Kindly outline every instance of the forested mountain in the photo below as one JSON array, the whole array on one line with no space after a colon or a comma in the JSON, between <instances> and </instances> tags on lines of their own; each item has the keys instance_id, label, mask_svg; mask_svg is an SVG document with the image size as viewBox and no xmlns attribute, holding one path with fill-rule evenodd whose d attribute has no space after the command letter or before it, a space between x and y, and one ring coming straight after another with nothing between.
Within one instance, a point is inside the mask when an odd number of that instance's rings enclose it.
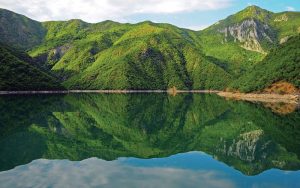
<instances>
[{"instance_id":1,"label":"forested mountain","mask_svg":"<svg viewBox=\"0 0 300 188\"><path fill-rule=\"evenodd\" d=\"M54 77L49 75L49 74L44 72L38 68L31 62L30 63L31 58L25 54L21 52L19 52L14 49L12 49L3 45L0 45L0 90L4 91L11 90L48 90L63 89L60 83Z\"/></svg>"},{"instance_id":2,"label":"forested mountain","mask_svg":"<svg viewBox=\"0 0 300 188\"><path fill-rule=\"evenodd\" d=\"M239 75L240 72L235 71L247 71L254 64L262 60L271 49L284 42L290 37L300 32L300 12L290 12L274 13L260 8L256 6L250 6L245 9L218 22L204 30L199 32L202 46L203 44L203 49L206 55L215 57L226 63L227 66L235 73Z\"/></svg>"},{"instance_id":3,"label":"forested mountain","mask_svg":"<svg viewBox=\"0 0 300 188\"><path fill-rule=\"evenodd\" d=\"M59 76L67 88L89 89L165 89L175 86L181 89L193 89L216 88L220 89L226 85L231 81L231 75L224 69L202 53L201 48L196 33L192 31L181 29L171 25L165 24L157 24L150 22L144 22L137 24L120 24L108 21L92 25L79 20L72 20L65 22L47 22L43 24L48 31L44 43L30 51L30 55L44 60L45 65ZM220 75L218 78L211 75Z\"/></svg>"},{"instance_id":4,"label":"forested mountain","mask_svg":"<svg viewBox=\"0 0 300 188\"><path fill-rule=\"evenodd\" d=\"M3 9L0 8L0 42L7 45L25 50L29 49L34 46L41 44L46 33L46 30L43 28L42 23L38 22L19 14Z\"/></svg>"},{"instance_id":5,"label":"forested mountain","mask_svg":"<svg viewBox=\"0 0 300 188\"><path fill-rule=\"evenodd\" d=\"M147 21L136 24L123 24L111 21L106 21L94 24L88 23L81 20L39 22L0 8L0 43L26 51L36 62L36 66L57 77L62 85L68 89L166 89L174 86L179 89L216 89L221 90L226 88L235 80L245 73L256 71L253 67L257 65L275 48L281 43L285 42L292 36L300 32L300 13L294 12L273 13L255 6L251 6L221 21L202 31L194 31L177 27L169 24L160 24Z\"/></svg>"},{"instance_id":6,"label":"forested mountain","mask_svg":"<svg viewBox=\"0 0 300 188\"><path fill-rule=\"evenodd\" d=\"M273 92L277 92L282 93L287 92L287 90L292 89L294 93L298 89L293 89L293 85L294 86L299 89L300 87L300 35L291 38L286 42L282 44L277 48L272 50L266 57L263 61L255 65L252 70L250 70L245 74L231 84L230 86L232 89L239 90L243 92L247 92L260 91L273 85L275 86L279 86L281 81L281 87L291 87L289 88L277 88L277 91L273 89ZM292 84L292 86L288 85Z\"/></svg>"}]
</instances>

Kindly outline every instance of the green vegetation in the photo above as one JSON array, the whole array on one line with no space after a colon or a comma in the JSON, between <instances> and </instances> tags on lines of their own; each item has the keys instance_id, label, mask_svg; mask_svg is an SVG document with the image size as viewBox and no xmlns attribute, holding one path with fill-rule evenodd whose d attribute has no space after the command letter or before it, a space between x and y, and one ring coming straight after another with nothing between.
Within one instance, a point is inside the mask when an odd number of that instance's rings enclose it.
<instances>
[{"instance_id":1,"label":"green vegetation","mask_svg":"<svg viewBox=\"0 0 300 188\"><path fill-rule=\"evenodd\" d=\"M273 20L271 23L272 26L279 31L278 38L279 39L283 39L284 37L288 37L294 35L296 34L294 33L300 33L299 27L300 17L300 13L298 12L285 12L281 13L277 13L272 16Z\"/></svg>"},{"instance_id":2,"label":"green vegetation","mask_svg":"<svg viewBox=\"0 0 300 188\"><path fill-rule=\"evenodd\" d=\"M214 57L222 61L232 74L237 77L242 74L249 71L254 65L263 60L266 54L280 43L282 39L295 35L300 32L299 28L300 16L300 12L290 12L274 13L260 8L256 6L250 6L245 9L218 22L204 30L198 33L200 39L203 46L203 50L206 55ZM235 33L241 33L239 35ZM256 33L254 38L254 33Z\"/></svg>"},{"instance_id":3,"label":"green vegetation","mask_svg":"<svg viewBox=\"0 0 300 188\"><path fill-rule=\"evenodd\" d=\"M195 42L187 41L187 37L192 38L188 33L183 34L172 28L172 26L164 25L158 25L148 22L134 26L117 40L112 42L112 46L104 50L93 56L94 62L84 70L80 69L74 70L77 74L67 80L64 84L67 88L111 89L166 89L170 87L175 86L180 89L198 89L221 88L228 84L231 79L230 75L223 69L217 65L209 61L198 49ZM213 73L221 76L219 77L212 77ZM53 69L57 70L57 64Z\"/></svg>"},{"instance_id":4,"label":"green vegetation","mask_svg":"<svg viewBox=\"0 0 300 188\"><path fill-rule=\"evenodd\" d=\"M79 95L45 96L26 96L21 97L11 96L0 97L0 147L0 170L7 170L19 165L28 163L38 158L81 160L92 157L96 157L107 160L114 160L121 157L156 158L192 151L202 151L248 175L254 175L271 168L276 168L288 170L296 170L300 168L300 143L299 110L286 115L278 115L260 105L241 102L227 101L214 95L178 95L174 97L162 94L134 94L130 95L114 94L81 94Z\"/></svg>"},{"instance_id":5,"label":"green vegetation","mask_svg":"<svg viewBox=\"0 0 300 188\"><path fill-rule=\"evenodd\" d=\"M285 81L291 83L298 88L300 88L300 79L299 75L300 71L300 36L296 36L291 38L285 43L281 45L277 48L271 51L269 55L261 62L254 66L253 69L248 72L235 81L230 85L230 89L239 90L242 92L250 92L263 90L265 88L276 82Z\"/></svg>"},{"instance_id":6,"label":"green vegetation","mask_svg":"<svg viewBox=\"0 0 300 188\"><path fill-rule=\"evenodd\" d=\"M257 20L264 21L267 16L272 13L255 6L251 6L233 15L232 15L225 19L218 22L204 30L199 32L199 36L203 45L203 49L206 54L221 60L228 66L233 74L237 76L246 71L254 64L258 62L264 58L264 54L258 53L260 52L251 51L241 48L241 42L231 36L226 35L222 32L228 31L230 27L242 24L244 21L253 19ZM240 30L240 32L245 32L245 36L250 32L253 26L249 26L248 30Z\"/></svg>"},{"instance_id":7,"label":"green vegetation","mask_svg":"<svg viewBox=\"0 0 300 188\"><path fill-rule=\"evenodd\" d=\"M94 25L85 23L79 20L73 20L66 22L47 22L43 24L48 30L45 41L42 45L36 47L30 51L31 55L39 59L45 57L45 66L62 79L64 87L72 89L166 89L175 85L178 89L222 89L231 82L231 75L220 66L201 53L201 49L195 32L183 29L167 24L155 24L151 22L145 22L133 25L127 24L120 24L108 21L100 23ZM215 74L220 76L218 77L211 76Z\"/></svg>"},{"instance_id":8,"label":"green vegetation","mask_svg":"<svg viewBox=\"0 0 300 188\"><path fill-rule=\"evenodd\" d=\"M26 56L26 54L19 52L13 51L12 49L4 47L5 46L0 46L0 90L45 90L62 89L62 87L57 80L56 80L51 76L37 68L37 67L33 65L23 60L30 60L30 57Z\"/></svg>"},{"instance_id":9,"label":"green vegetation","mask_svg":"<svg viewBox=\"0 0 300 188\"><path fill-rule=\"evenodd\" d=\"M0 43L6 44L6 45L10 46L24 50L32 48L32 47L40 44L43 40L46 31L42 26L42 24L36 21L30 19L22 15L3 9L0 8L0 34Z\"/></svg>"},{"instance_id":10,"label":"green vegetation","mask_svg":"<svg viewBox=\"0 0 300 188\"><path fill-rule=\"evenodd\" d=\"M281 43L300 32L300 13L294 12L273 13L255 6L251 6L217 23L202 31L193 31L168 24L158 24L147 21L136 24L123 24L111 21L106 21L94 24L88 23L81 20L57 21L52 21L40 23L4 9L0 9L0 43L25 51L33 58L39 68L56 77L66 89L167 89L174 86L179 89L213 89L222 90L228 87L231 83L242 75L255 74L252 67L259 67L260 62L266 57L271 60L269 53ZM288 72L281 71L287 77L291 77ZM23 89L33 88L33 86L24 86ZM3 77L4 82L10 82L7 78ZM287 58L294 55L286 53ZM295 76L295 83L299 76ZM242 89L247 91L252 89ZM269 83L259 84L266 85Z\"/></svg>"}]
</instances>

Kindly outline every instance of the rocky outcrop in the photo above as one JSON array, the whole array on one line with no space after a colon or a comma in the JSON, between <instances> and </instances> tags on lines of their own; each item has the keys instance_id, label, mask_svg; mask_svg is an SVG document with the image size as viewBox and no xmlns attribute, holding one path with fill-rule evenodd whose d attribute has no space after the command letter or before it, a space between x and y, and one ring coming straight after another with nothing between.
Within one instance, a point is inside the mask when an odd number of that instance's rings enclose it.
<instances>
[{"instance_id":1,"label":"rocky outcrop","mask_svg":"<svg viewBox=\"0 0 300 188\"><path fill-rule=\"evenodd\" d=\"M275 33L270 26L259 21L254 19L248 19L246 20L245 20L240 23L229 26L222 29L219 29L219 32L224 34L224 42L232 41L241 43L241 47L242 47L248 50L255 51L262 53L265 53L265 51L260 43L265 42L271 44L275 43L275 38L274 33Z\"/></svg>"},{"instance_id":2,"label":"rocky outcrop","mask_svg":"<svg viewBox=\"0 0 300 188\"><path fill-rule=\"evenodd\" d=\"M271 142L267 141L267 142L263 141L263 135L264 135L262 130L255 130L253 131L242 134L235 141L234 139L232 143L227 143L225 142L223 154L224 153L228 156L236 157L243 161L252 162L256 160L262 160L266 158L268 154L267 150L270 146Z\"/></svg>"},{"instance_id":3,"label":"rocky outcrop","mask_svg":"<svg viewBox=\"0 0 300 188\"><path fill-rule=\"evenodd\" d=\"M51 50L48 54L47 61L50 66L51 67L61 59L64 55L71 47L71 46L67 44L67 45L57 47Z\"/></svg>"},{"instance_id":4,"label":"rocky outcrop","mask_svg":"<svg viewBox=\"0 0 300 188\"><path fill-rule=\"evenodd\" d=\"M54 48L56 49L51 50L48 56L49 59L53 60L57 60L61 58L70 48L70 46L68 45L63 45L65 46L61 46Z\"/></svg>"}]
</instances>

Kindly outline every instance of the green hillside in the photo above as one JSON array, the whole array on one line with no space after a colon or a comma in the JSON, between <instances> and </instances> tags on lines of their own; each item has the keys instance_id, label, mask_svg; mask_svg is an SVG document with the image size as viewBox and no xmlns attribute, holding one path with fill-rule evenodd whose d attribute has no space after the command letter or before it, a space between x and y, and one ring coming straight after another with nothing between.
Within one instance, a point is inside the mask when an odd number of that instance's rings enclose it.
<instances>
[{"instance_id":1,"label":"green hillside","mask_svg":"<svg viewBox=\"0 0 300 188\"><path fill-rule=\"evenodd\" d=\"M253 66L257 65L275 48L281 43L285 42L292 36L297 35L300 31L300 12L290 12L274 13L255 6L251 6L218 22L203 31L194 31L177 27L169 24L160 24L147 21L136 24L123 24L111 21L106 21L93 24L76 19L65 21L50 21L41 23L4 9L0 9L0 42L8 46L22 50L29 54L34 60L39 68L56 77L63 86L68 89L167 89L174 86L179 89L216 89L221 90L227 88L231 83L242 75L254 70Z\"/></svg>"},{"instance_id":2,"label":"green hillside","mask_svg":"<svg viewBox=\"0 0 300 188\"><path fill-rule=\"evenodd\" d=\"M31 58L20 52L12 51L12 49L2 46L0 46L0 90L15 90L13 91L20 90L43 90L62 89L62 86L51 76L45 73L33 65L25 61Z\"/></svg>"},{"instance_id":3,"label":"green hillside","mask_svg":"<svg viewBox=\"0 0 300 188\"><path fill-rule=\"evenodd\" d=\"M41 23L28 18L22 15L3 9L0 8L0 43L7 44L5 45L16 47L14 48L19 48L24 50L32 48L32 47L40 44L43 40L45 33L46 32Z\"/></svg>"},{"instance_id":4,"label":"green hillside","mask_svg":"<svg viewBox=\"0 0 300 188\"><path fill-rule=\"evenodd\" d=\"M263 59L269 51L280 43L285 41L289 37L295 35L300 32L300 12L290 12L274 13L260 8L256 6L250 6L245 9L218 22L204 30L199 32L199 36L203 45L203 50L206 55L214 57L224 62L230 69L234 75L239 75L244 72Z\"/></svg>"},{"instance_id":5,"label":"green hillside","mask_svg":"<svg viewBox=\"0 0 300 188\"><path fill-rule=\"evenodd\" d=\"M221 88L229 83L231 76L221 67L212 62L202 54L196 43L192 38L188 32L181 33L183 31L166 25L158 25L147 22L133 26L116 41L112 41L110 47L99 52L91 58L95 61L90 63L84 71L80 68L71 71L80 72L63 83L69 88L112 89L123 89L127 88L132 89L166 89L170 87L175 86L180 89L196 89ZM52 69L58 71L64 68L65 62L62 67L59 61ZM218 75L221 77L214 77L211 75ZM89 44L85 47L89 48ZM71 53L70 57L74 57Z\"/></svg>"},{"instance_id":6,"label":"green hillside","mask_svg":"<svg viewBox=\"0 0 300 188\"><path fill-rule=\"evenodd\" d=\"M259 91L267 87L276 82L283 81L291 83L298 88L300 88L300 36L296 36L291 38L286 42L281 45L277 48L271 51L269 55L261 62L254 66L252 70L250 70L245 74L231 84L230 87L232 89L239 90L242 92L246 92Z\"/></svg>"},{"instance_id":7,"label":"green hillside","mask_svg":"<svg viewBox=\"0 0 300 188\"><path fill-rule=\"evenodd\" d=\"M174 26L166 24L157 24L150 22L144 22L137 24L120 24L108 21L96 24L95 25L86 23L80 20L71 20L66 22L47 22L43 24L48 31L45 41L42 45L36 47L30 51L31 55L38 58L44 57L45 65L48 68L61 78L65 87L73 89L165 89L175 86L180 89L221 89L228 85L231 80L231 75L221 66L212 61L203 54L197 37L195 32L178 28ZM217 77L212 75L220 75Z\"/></svg>"}]
</instances>

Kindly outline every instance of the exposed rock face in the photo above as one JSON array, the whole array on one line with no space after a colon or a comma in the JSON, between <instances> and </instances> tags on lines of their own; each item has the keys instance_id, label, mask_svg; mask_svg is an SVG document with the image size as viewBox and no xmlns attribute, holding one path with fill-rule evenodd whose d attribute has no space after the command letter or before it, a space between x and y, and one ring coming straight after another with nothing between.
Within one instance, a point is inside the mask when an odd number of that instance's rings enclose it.
<instances>
[{"instance_id":1,"label":"exposed rock face","mask_svg":"<svg viewBox=\"0 0 300 188\"><path fill-rule=\"evenodd\" d=\"M261 45L261 42L265 41L268 43L272 44L275 42L274 37L275 39L274 33L271 27L268 25L254 19L248 19L238 24L232 25L220 30L219 31L219 32L224 33L224 41L227 42L231 40L235 42L240 42L242 47L248 50L255 51L262 53L266 53Z\"/></svg>"},{"instance_id":2,"label":"exposed rock face","mask_svg":"<svg viewBox=\"0 0 300 188\"><path fill-rule=\"evenodd\" d=\"M70 48L70 46L68 45L63 45L65 46L61 46L57 47L49 52L48 57L48 61L57 62Z\"/></svg>"},{"instance_id":3,"label":"exposed rock face","mask_svg":"<svg viewBox=\"0 0 300 188\"><path fill-rule=\"evenodd\" d=\"M251 162L255 160L258 160L266 158L268 152L265 151L267 147L269 147L270 142L262 142L263 131L259 130L256 130L240 135L239 139L233 142L227 149L227 155L230 156L234 156L240 158L241 160Z\"/></svg>"},{"instance_id":4,"label":"exposed rock face","mask_svg":"<svg viewBox=\"0 0 300 188\"><path fill-rule=\"evenodd\" d=\"M55 57L60 58L67 52L70 47L69 45L64 45L66 46L60 46L54 49L50 52L52 57Z\"/></svg>"},{"instance_id":5,"label":"exposed rock face","mask_svg":"<svg viewBox=\"0 0 300 188\"><path fill-rule=\"evenodd\" d=\"M262 130L256 130L242 134L236 139L231 142L230 142L223 140L223 149L219 150L219 151L227 156L230 156L238 158L243 161L252 162L257 160L261 160L265 159L268 155L267 148L272 147L272 143L263 139L264 134Z\"/></svg>"}]
</instances>

